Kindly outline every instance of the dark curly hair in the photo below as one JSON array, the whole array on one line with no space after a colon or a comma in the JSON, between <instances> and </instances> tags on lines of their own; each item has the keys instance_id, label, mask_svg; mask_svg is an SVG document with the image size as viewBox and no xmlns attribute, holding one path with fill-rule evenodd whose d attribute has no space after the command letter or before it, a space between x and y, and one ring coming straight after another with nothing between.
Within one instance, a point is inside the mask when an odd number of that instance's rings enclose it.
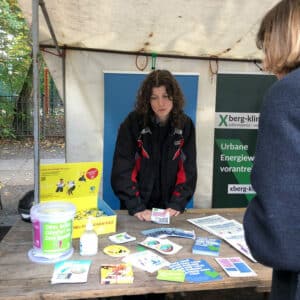
<instances>
[{"instance_id":1,"label":"dark curly hair","mask_svg":"<svg viewBox=\"0 0 300 300\"><path fill-rule=\"evenodd\" d=\"M150 103L150 98L152 94L152 88L155 87L165 86L167 92L169 97L173 102L173 106L172 110L170 114L170 120L172 125L176 128L183 128L185 117L183 110L184 104L185 102L183 94L179 85L177 81L173 75L167 70L154 70L145 78L138 91L137 97L135 105L135 109L137 113L143 116L144 126L148 126L152 116L154 115Z\"/></svg>"}]
</instances>

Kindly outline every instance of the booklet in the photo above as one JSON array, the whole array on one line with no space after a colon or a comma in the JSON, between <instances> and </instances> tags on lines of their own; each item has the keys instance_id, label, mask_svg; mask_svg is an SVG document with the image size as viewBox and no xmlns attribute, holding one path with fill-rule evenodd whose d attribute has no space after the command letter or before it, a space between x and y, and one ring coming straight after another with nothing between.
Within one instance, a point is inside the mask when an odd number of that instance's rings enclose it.
<instances>
[{"instance_id":1,"label":"booklet","mask_svg":"<svg viewBox=\"0 0 300 300\"><path fill-rule=\"evenodd\" d=\"M170 236L171 237L179 237L184 238L195 239L196 235L194 230L191 231L185 230L178 228L152 228L154 229L150 229L141 231L142 234L146 236L148 236L162 238Z\"/></svg>"},{"instance_id":2,"label":"booklet","mask_svg":"<svg viewBox=\"0 0 300 300\"><path fill-rule=\"evenodd\" d=\"M155 253L150 250L146 250L144 251L136 252L128 255L121 260L126 263L131 263L133 266L146 271L152 273L160 269L169 265L170 263L162 257Z\"/></svg>"},{"instance_id":3,"label":"booklet","mask_svg":"<svg viewBox=\"0 0 300 300\"><path fill-rule=\"evenodd\" d=\"M188 282L195 283L213 281L222 279L222 278L219 273L212 268L206 260L203 259L199 260L200 261L189 258L185 259L182 259L170 264L169 268L173 270L183 270L185 274L185 280Z\"/></svg>"},{"instance_id":4,"label":"booklet","mask_svg":"<svg viewBox=\"0 0 300 300\"><path fill-rule=\"evenodd\" d=\"M66 260L64 261L55 263L54 268L53 275L51 281L52 284L61 283L82 283L87 282L87 280L89 269L91 264L91 260Z\"/></svg>"},{"instance_id":5,"label":"booklet","mask_svg":"<svg viewBox=\"0 0 300 300\"><path fill-rule=\"evenodd\" d=\"M121 263L117 264L102 264L100 268L100 283L103 284L122 284L133 283L134 277L132 268L131 264Z\"/></svg>"},{"instance_id":6,"label":"booklet","mask_svg":"<svg viewBox=\"0 0 300 300\"><path fill-rule=\"evenodd\" d=\"M192 248L192 253L195 254L207 255L214 256L218 256L219 254L221 244L221 240L219 239L207 237L197 237Z\"/></svg>"},{"instance_id":7,"label":"booklet","mask_svg":"<svg viewBox=\"0 0 300 300\"><path fill-rule=\"evenodd\" d=\"M257 274L239 257L229 257L227 258L215 258L215 259L218 263L230 277L240 277L257 276Z\"/></svg>"},{"instance_id":8,"label":"booklet","mask_svg":"<svg viewBox=\"0 0 300 300\"><path fill-rule=\"evenodd\" d=\"M157 251L163 254L171 255L174 254L175 254L183 247L167 239L162 239L151 237L147 237L146 239L139 243L141 245Z\"/></svg>"}]
</instances>

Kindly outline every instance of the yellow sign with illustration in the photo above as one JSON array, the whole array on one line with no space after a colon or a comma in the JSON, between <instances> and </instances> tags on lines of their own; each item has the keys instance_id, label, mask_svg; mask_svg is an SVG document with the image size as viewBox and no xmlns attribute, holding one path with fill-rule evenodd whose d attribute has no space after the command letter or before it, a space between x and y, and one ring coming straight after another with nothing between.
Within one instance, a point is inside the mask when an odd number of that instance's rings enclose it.
<instances>
[{"instance_id":1,"label":"yellow sign with illustration","mask_svg":"<svg viewBox=\"0 0 300 300\"><path fill-rule=\"evenodd\" d=\"M41 202L45 201L60 200L73 202L78 210L97 207L97 202L102 173L102 162L81 162L79 163L47 164L40 166L40 194Z\"/></svg>"},{"instance_id":2,"label":"yellow sign with illustration","mask_svg":"<svg viewBox=\"0 0 300 300\"><path fill-rule=\"evenodd\" d=\"M88 217L91 216L95 231L100 234L116 231L116 216L112 209L103 201L98 201L98 195L102 174L102 162L79 162L79 163L45 164L40 166L40 202L59 201L64 201L73 203L76 207L76 213L73 224L73 238L78 238L83 233Z\"/></svg>"}]
</instances>

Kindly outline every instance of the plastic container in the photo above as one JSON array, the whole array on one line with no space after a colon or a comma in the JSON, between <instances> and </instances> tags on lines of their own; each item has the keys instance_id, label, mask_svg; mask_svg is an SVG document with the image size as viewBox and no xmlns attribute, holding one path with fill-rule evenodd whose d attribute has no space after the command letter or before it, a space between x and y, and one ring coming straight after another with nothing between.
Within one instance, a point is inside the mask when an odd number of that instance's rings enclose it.
<instances>
[{"instance_id":1,"label":"plastic container","mask_svg":"<svg viewBox=\"0 0 300 300\"><path fill-rule=\"evenodd\" d=\"M69 258L73 253L72 241L73 219L75 215L76 209L75 205L67 202L57 201L50 201L52 202L41 203L33 206L30 211L30 215L33 228L33 249L30 250L28 254L30 259L35 262L46 263L52 263Z\"/></svg>"},{"instance_id":2,"label":"plastic container","mask_svg":"<svg viewBox=\"0 0 300 300\"><path fill-rule=\"evenodd\" d=\"M80 238L80 255L84 256L88 256L95 255L98 253L98 236L96 232L93 227L93 224L91 218L89 218L86 225L86 229L83 233Z\"/></svg>"}]
</instances>

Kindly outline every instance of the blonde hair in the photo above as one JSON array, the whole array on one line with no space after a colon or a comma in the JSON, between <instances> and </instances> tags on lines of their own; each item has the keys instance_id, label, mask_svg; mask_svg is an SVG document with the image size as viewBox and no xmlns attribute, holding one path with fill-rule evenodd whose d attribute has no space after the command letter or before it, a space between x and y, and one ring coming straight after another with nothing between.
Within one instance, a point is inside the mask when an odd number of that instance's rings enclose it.
<instances>
[{"instance_id":1,"label":"blonde hair","mask_svg":"<svg viewBox=\"0 0 300 300\"><path fill-rule=\"evenodd\" d=\"M282 0L266 14L261 23L256 39L256 44L259 49L263 49L265 55L264 62L264 69L275 74L282 74L287 73L300 66L300 0Z\"/></svg>"}]
</instances>

